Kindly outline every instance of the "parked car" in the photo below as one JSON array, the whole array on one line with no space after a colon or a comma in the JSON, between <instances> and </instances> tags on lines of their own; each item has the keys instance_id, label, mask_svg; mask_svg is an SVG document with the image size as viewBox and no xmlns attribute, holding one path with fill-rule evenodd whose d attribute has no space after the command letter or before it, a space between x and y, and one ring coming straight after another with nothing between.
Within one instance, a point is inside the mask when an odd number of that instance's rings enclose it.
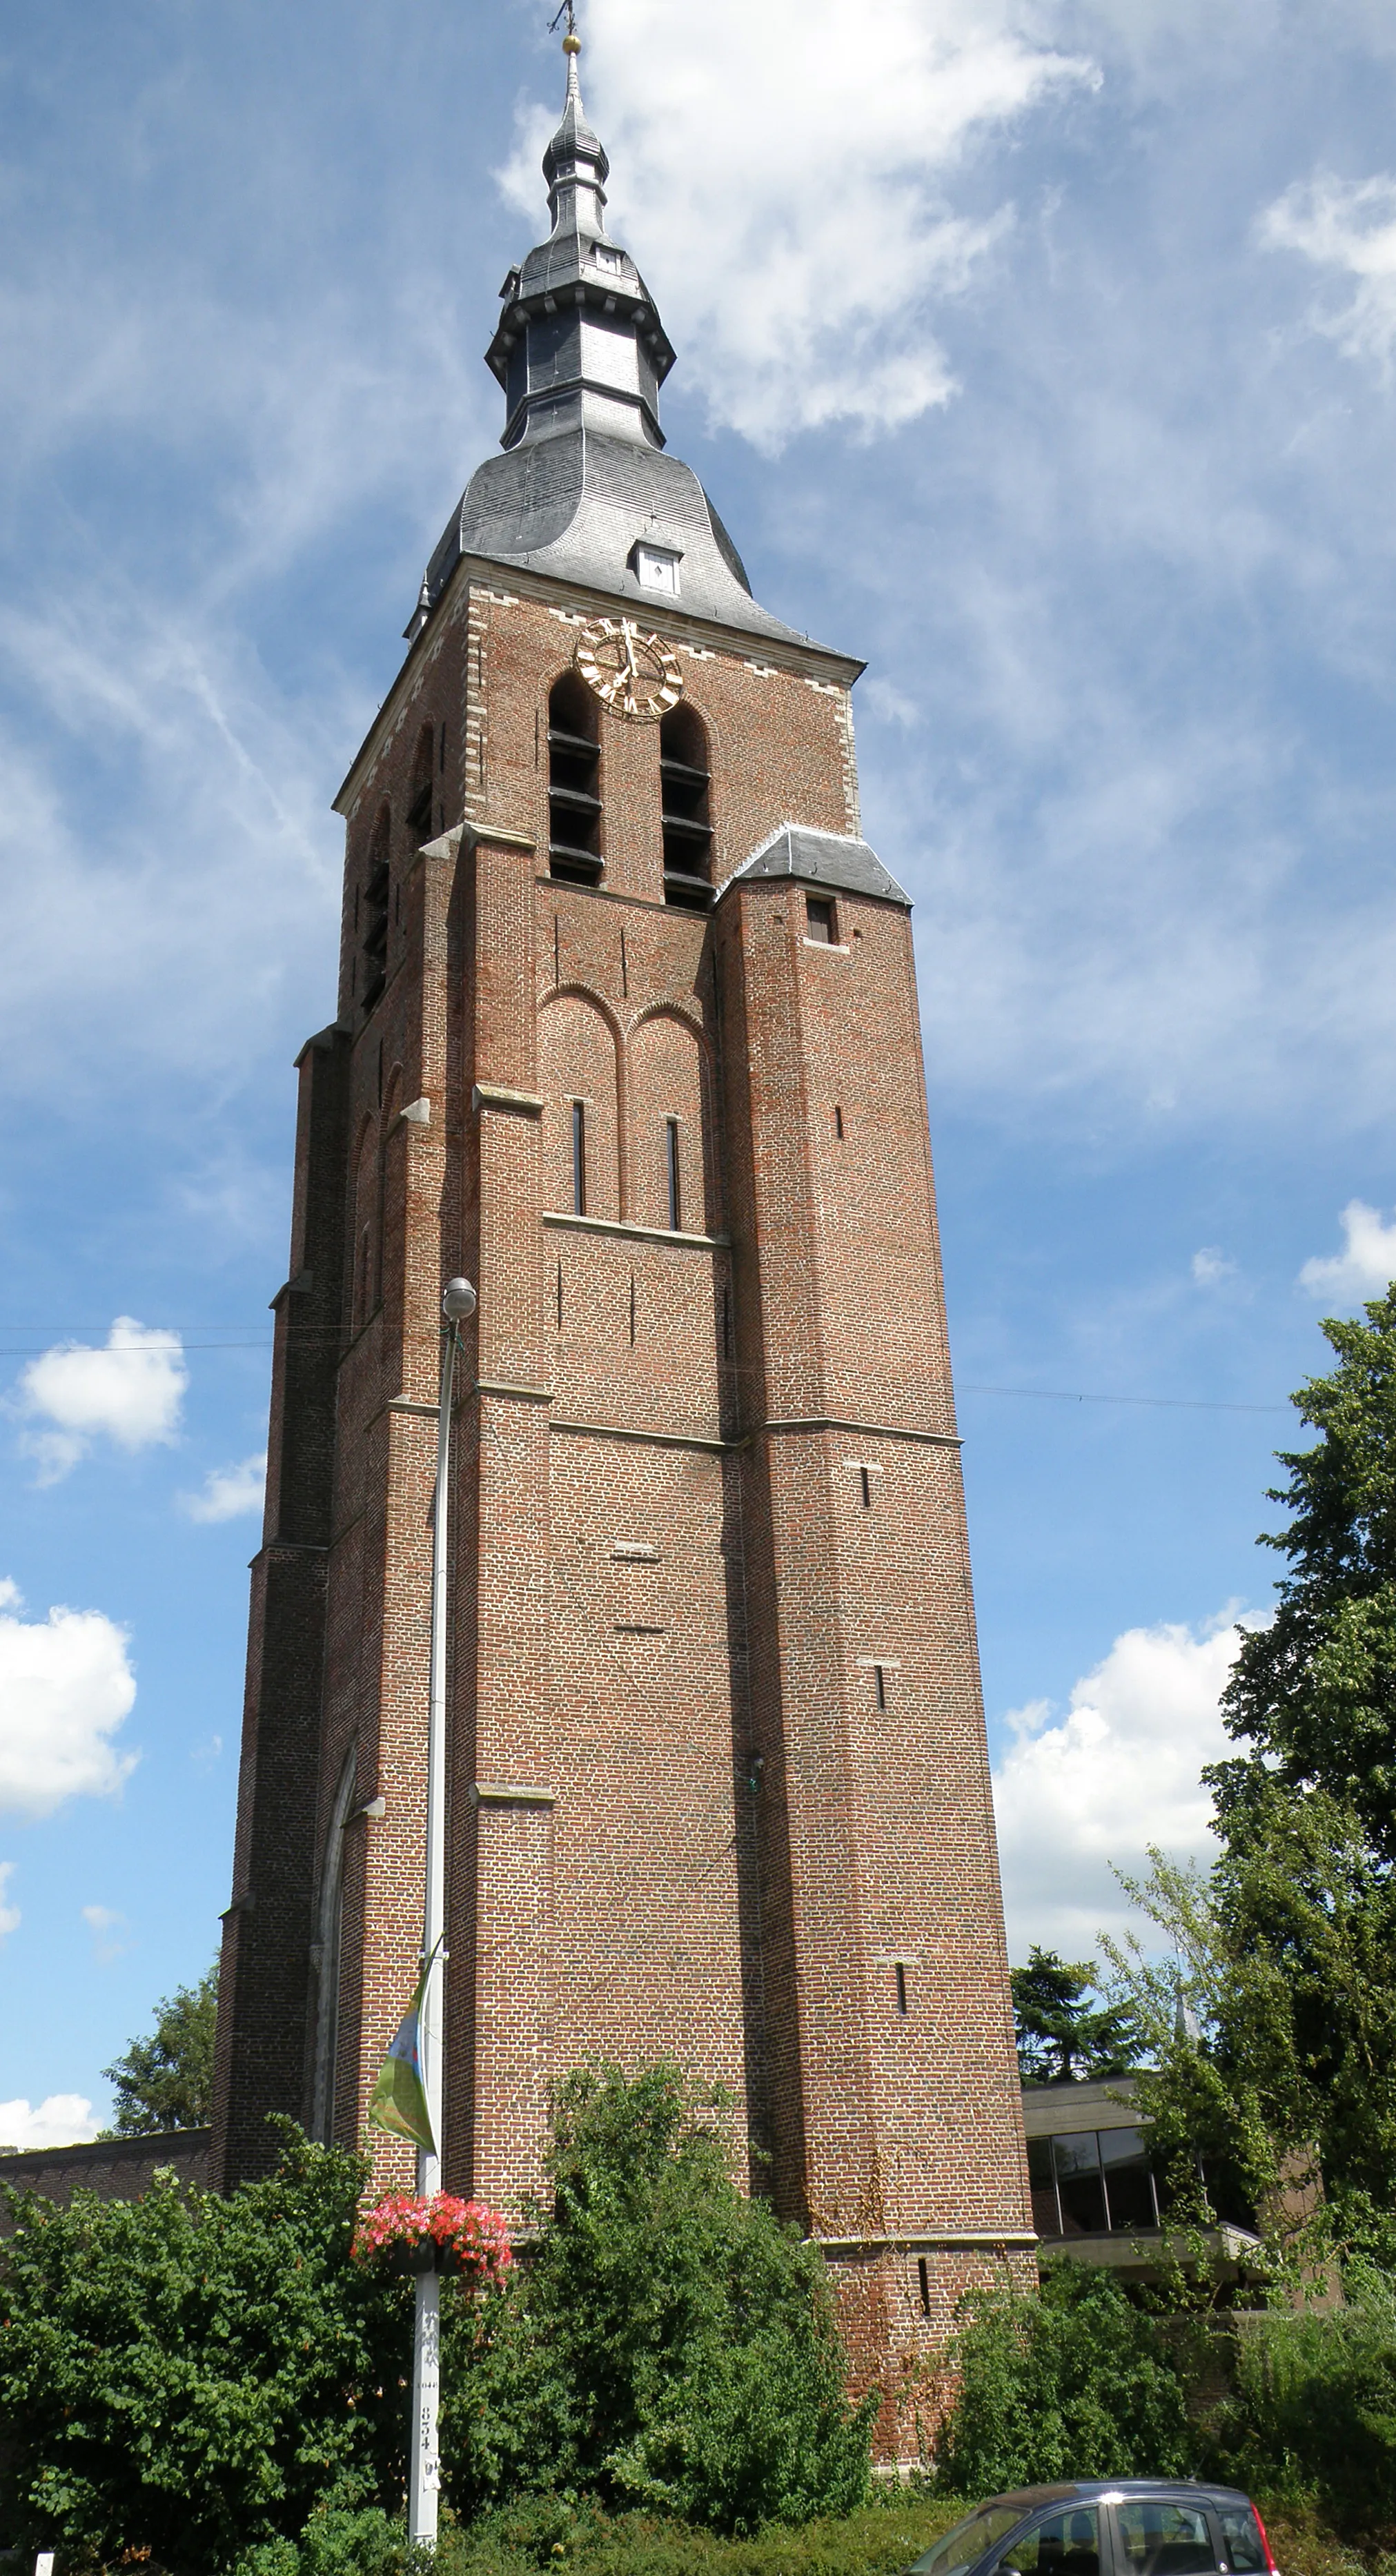
<instances>
[{"instance_id":1,"label":"parked car","mask_svg":"<svg viewBox=\"0 0 1396 2576\"><path fill-rule=\"evenodd\" d=\"M1263 2525L1255 2506L1241 2492L1191 2481L1147 2480L1073 2481L990 2497L945 2535L907 2571L907 2576L1036 2576L1278 2576Z\"/></svg>"}]
</instances>

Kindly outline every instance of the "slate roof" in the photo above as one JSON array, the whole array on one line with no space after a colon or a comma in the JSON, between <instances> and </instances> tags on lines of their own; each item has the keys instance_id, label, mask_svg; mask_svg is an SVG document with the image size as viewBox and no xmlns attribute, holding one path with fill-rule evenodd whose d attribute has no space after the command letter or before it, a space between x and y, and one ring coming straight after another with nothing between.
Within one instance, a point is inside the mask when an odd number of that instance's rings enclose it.
<instances>
[{"instance_id":1,"label":"slate roof","mask_svg":"<svg viewBox=\"0 0 1396 2576\"><path fill-rule=\"evenodd\" d=\"M911 909L911 900L864 840L785 822L725 881L727 886L747 878L791 878L823 888L874 897Z\"/></svg>"}]
</instances>

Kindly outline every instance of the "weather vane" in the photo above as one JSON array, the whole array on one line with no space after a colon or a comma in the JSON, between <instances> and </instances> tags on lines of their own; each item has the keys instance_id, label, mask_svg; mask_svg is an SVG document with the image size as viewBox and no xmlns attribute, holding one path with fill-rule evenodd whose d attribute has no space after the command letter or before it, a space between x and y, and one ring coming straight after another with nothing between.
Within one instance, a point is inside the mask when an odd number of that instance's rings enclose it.
<instances>
[{"instance_id":1,"label":"weather vane","mask_svg":"<svg viewBox=\"0 0 1396 2576\"><path fill-rule=\"evenodd\" d=\"M549 33L554 32L565 17L567 24L567 32L564 38L564 52L575 53L580 50L580 40L576 34L575 11L575 0L564 0L550 23Z\"/></svg>"}]
</instances>

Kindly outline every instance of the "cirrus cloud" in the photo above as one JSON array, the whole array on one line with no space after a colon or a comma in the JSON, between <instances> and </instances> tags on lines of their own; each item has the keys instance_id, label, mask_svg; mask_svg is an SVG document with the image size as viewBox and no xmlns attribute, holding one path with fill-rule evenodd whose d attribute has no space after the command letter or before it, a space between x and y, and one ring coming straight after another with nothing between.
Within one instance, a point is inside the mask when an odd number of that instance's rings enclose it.
<instances>
[{"instance_id":1,"label":"cirrus cloud","mask_svg":"<svg viewBox=\"0 0 1396 2576\"><path fill-rule=\"evenodd\" d=\"M956 379L927 319L929 304L963 296L1014 225L1010 203L969 215L954 205L951 185L983 141L1007 135L1055 96L1099 81L1092 62L1032 39L1003 0L886 0L871 13L856 0L824 0L815 12L793 0L710 0L701 44L674 44L667 0L592 0L586 62L590 106L617 168L615 229L631 234L664 301L669 328L702 381L713 417L771 452L797 432L843 421L864 437L896 427L951 399ZM540 205L539 158L558 109L530 107L502 181L513 203L536 221Z\"/></svg>"},{"instance_id":2,"label":"cirrus cloud","mask_svg":"<svg viewBox=\"0 0 1396 2576\"><path fill-rule=\"evenodd\" d=\"M1299 252L1315 266L1355 283L1349 299L1333 309L1313 308L1309 317L1312 327L1332 337L1347 356L1372 362L1384 378L1390 375L1396 347L1396 179L1382 174L1356 183L1322 172L1289 188L1261 217L1258 236L1265 246Z\"/></svg>"}]
</instances>

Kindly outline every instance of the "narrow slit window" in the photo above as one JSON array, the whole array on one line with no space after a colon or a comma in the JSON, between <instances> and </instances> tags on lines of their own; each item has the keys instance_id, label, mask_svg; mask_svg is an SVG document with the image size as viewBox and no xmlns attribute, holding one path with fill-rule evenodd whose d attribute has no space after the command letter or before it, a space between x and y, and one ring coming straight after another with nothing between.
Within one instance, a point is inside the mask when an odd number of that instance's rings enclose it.
<instances>
[{"instance_id":1,"label":"narrow slit window","mask_svg":"<svg viewBox=\"0 0 1396 2576\"><path fill-rule=\"evenodd\" d=\"M918 2258L918 2276L920 2304L923 2315L929 2316L931 2312L930 2282L927 2259L924 2255Z\"/></svg>"},{"instance_id":2,"label":"narrow slit window","mask_svg":"<svg viewBox=\"0 0 1396 2576\"><path fill-rule=\"evenodd\" d=\"M806 914L807 936L810 940L823 944L837 944L835 907L833 899L809 896L806 900Z\"/></svg>"},{"instance_id":3,"label":"narrow slit window","mask_svg":"<svg viewBox=\"0 0 1396 2576\"><path fill-rule=\"evenodd\" d=\"M572 1168L574 1213L580 1216L586 1215L586 1161L585 1108L581 1100L572 1103Z\"/></svg>"},{"instance_id":4,"label":"narrow slit window","mask_svg":"<svg viewBox=\"0 0 1396 2576\"><path fill-rule=\"evenodd\" d=\"M870 1469L864 1464L859 1470L862 1508L866 1510L871 1509L872 1495Z\"/></svg>"},{"instance_id":5,"label":"narrow slit window","mask_svg":"<svg viewBox=\"0 0 1396 2576\"><path fill-rule=\"evenodd\" d=\"M896 2006L899 2017L908 2017L907 1983L905 1965L898 1961L895 1965Z\"/></svg>"},{"instance_id":6,"label":"narrow slit window","mask_svg":"<svg viewBox=\"0 0 1396 2576\"><path fill-rule=\"evenodd\" d=\"M836 1105L834 1109L834 1123L836 1139L841 1141L844 1136L844 1117L841 1105Z\"/></svg>"},{"instance_id":7,"label":"narrow slit window","mask_svg":"<svg viewBox=\"0 0 1396 2576\"><path fill-rule=\"evenodd\" d=\"M722 1298L722 1341L724 1358L731 1359L731 1321L730 1290L724 1286Z\"/></svg>"},{"instance_id":8,"label":"narrow slit window","mask_svg":"<svg viewBox=\"0 0 1396 2576\"><path fill-rule=\"evenodd\" d=\"M636 1286L634 1274L630 1276L629 1295L629 1344L634 1347L636 1339Z\"/></svg>"},{"instance_id":9,"label":"narrow slit window","mask_svg":"<svg viewBox=\"0 0 1396 2576\"><path fill-rule=\"evenodd\" d=\"M882 1664L875 1664L873 1668L875 1695L875 1703L878 1711L885 1711L887 1704L885 1669Z\"/></svg>"},{"instance_id":10,"label":"narrow slit window","mask_svg":"<svg viewBox=\"0 0 1396 2576\"><path fill-rule=\"evenodd\" d=\"M682 1208L679 1132L679 1121L670 1117L666 1122L666 1169L669 1230L677 1232L681 1230Z\"/></svg>"},{"instance_id":11,"label":"narrow slit window","mask_svg":"<svg viewBox=\"0 0 1396 2576\"><path fill-rule=\"evenodd\" d=\"M561 1332L563 1320L563 1288L562 1265L560 1259L557 1264L556 1277L556 1308L557 1330Z\"/></svg>"}]
</instances>

